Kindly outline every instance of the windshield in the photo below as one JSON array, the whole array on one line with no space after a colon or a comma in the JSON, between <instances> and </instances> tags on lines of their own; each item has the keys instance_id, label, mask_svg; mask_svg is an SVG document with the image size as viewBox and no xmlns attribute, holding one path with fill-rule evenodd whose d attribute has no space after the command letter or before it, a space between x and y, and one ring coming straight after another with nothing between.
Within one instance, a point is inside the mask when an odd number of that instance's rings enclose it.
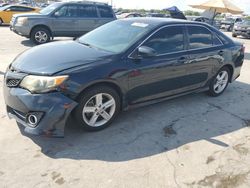
<instances>
[{"instance_id":1,"label":"windshield","mask_svg":"<svg viewBox=\"0 0 250 188\"><path fill-rule=\"evenodd\" d=\"M44 15L48 15L56 9L62 4L60 3L54 3L50 5L41 10L40 13Z\"/></svg>"},{"instance_id":2,"label":"windshield","mask_svg":"<svg viewBox=\"0 0 250 188\"><path fill-rule=\"evenodd\" d=\"M129 21L123 20L117 20L104 25L85 35L79 38L79 42L86 45L98 48L103 50L108 51L115 53L120 53L126 50L140 38L152 28L152 26L148 24L140 22L134 22L130 20Z\"/></svg>"}]
</instances>

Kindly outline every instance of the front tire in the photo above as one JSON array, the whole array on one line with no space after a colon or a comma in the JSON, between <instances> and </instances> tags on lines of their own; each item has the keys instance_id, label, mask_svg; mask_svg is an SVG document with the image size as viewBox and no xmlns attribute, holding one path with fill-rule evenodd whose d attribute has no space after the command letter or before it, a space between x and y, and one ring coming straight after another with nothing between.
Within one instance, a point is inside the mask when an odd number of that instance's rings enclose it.
<instances>
[{"instance_id":1,"label":"front tire","mask_svg":"<svg viewBox=\"0 0 250 188\"><path fill-rule=\"evenodd\" d=\"M211 96L216 97L220 95L224 92L227 87L228 86L231 75L230 70L226 67L221 68L211 81L209 88L208 94Z\"/></svg>"},{"instance_id":2,"label":"front tire","mask_svg":"<svg viewBox=\"0 0 250 188\"><path fill-rule=\"evenodd\" d=\"M103 129L109 126L113 121L118 114L120 110L121 107L120 98L118 94L113 88L105 86L100 86L98 87L94 87L90 89L89 89L85 92L79 97L79 104L77 108L75 109L74 114L77 124L79 124L84 129L88 131L98 131Z\"/></svg>"},{"instance_id":3,"label":"front tire","mask_svg":"<svg viewBox=\"0 0 250 188\"><path fill-rule=\"evenodd\" d=\"M0 27L3 23L3 21L0 17Z\"/></svg>"},{"instance_id":4,"label":"front tire","mask_svg":"<svg viewBox=\"0 0 250 188\"><path fill-rule=\"evenodd\" d=\"M34 43L40 45L38 44L43 44L49 42L51 37L51 35L48 29L42 27L38 27L34 29L33 29L31 33L31 39Z\"/></svg>"}]
</instances>

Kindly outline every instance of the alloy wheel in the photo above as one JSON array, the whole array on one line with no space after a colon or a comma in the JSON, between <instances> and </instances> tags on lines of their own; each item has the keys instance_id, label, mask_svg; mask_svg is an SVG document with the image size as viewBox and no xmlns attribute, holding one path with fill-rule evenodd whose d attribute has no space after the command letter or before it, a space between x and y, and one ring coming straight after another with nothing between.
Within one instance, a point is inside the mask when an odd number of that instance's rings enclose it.
<instances>
[{"instance_id":1,"label":"alloy wheel","mask_svg":"<svg viewBox=\"0 0 250 188\"><path fill-rule=\"evenodd\" d=\"M227 71L224 70L220 72L217 76L215 80L214 87L213 85L214 91L214 92L218 94L222 92L223 92L226 87L228 83L229 76Z\"/></svg>"},{"instance_id":2,"label":"alloy wheel","mask_svg":"<svg viewBox=\"0 0 250 188\"><path fill-rule=\"evenodd\" d=\"M35 40L40 43L44 43L48 40L48 36L46 32L42 31L37 31L35 34Z\"/></svg>"},{"instance_id":3,"label":"alloy wheel","mask_svg":"<svg viewBox=\"0 0 250 188\"><path fill-rule=\"evenodd\" d=\"M82 111L82 115L84 122L88 125L92 127L99 127L105 124L109 121L110 121L114 114L115 114L116 108L116 103L114 98L110 95L106 93L98 93L89 99L84 106Z\"/></svg>"}]
</instances>

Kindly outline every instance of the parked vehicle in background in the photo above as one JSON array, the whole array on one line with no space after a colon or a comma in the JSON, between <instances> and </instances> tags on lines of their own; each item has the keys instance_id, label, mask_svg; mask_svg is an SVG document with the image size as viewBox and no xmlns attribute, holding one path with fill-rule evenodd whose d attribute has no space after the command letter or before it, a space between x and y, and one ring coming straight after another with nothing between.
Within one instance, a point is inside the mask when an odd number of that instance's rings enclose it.
<instances>
[{"instance_id":1,"label":"parked vehicle in background","mask_svg":"<svg viewBox=\"0 0 250 188\"><path fill-rule=\"evenodd\" d=\"M234 25L232 35L234 37L241 36L245 37L250 38L250 20L244 20L243 22L239 22Z\"/></svg>"},{"instance_id":2,"label":"parked vehicle in background","mask_svg":"<svg viewBox=\"0 0 250 188\"><path fill-rule=\"evenodd\" d=\"M41 10L38 8L30 7L26 6L16 5L6 5L8 6L1 7L0 10L0 25L4 23L7 24L9 24L11 20L13 15L16 14L26 13L31 12L38 12Z\"/></svg>"},{"instance_id":3,"label":"parked vehicle in background","mask_svg":"<svg viewBox=\"0 0 250 188\"><path fill-rule=\"evenodd\" d=\"M3 7L9 5L8 3L2 3L1 2L0 7Z\"/></svg>"},{"instance_id":4,"label":"parked vehicle in background","mask_svg":"<svg viewBox=\"0 0 250 188\"><path fill-rule=\"evenodd\" d=\"M126 18L139 17L144 17L140 14L138 13L134 13L132 12L130 13L125 13L117 15L118 20L119 19Z\"/></svg>"},{"instance_id":5,"label":"parked vehicle in background","mask_svg":"<svg viewBox=\"0 0 250 188\"><path fill-rule=\"evenodd\" d=\"M166 17L170 17L165 15L167 14L157 13L149 13L145 16L148 17L159 17L163 18Z\"/></svg>"},{"instance_id":6,"label":"parked vehicle in background","mask_svg":"<svg viewBox=\"0 0 250 188\"><path fill-rule=\"evenodd\" d=\"M44 8L50 5L51 4L45 3L43 3L39 6L42 8Z\"/></svg>"},{"instance_id":7,"label":"parked vehicle in background","mask_svg":"<svg viewBox=\"0 0 250 188\"><path fill-rule=\"evenodd\" d=\"M235 23L240 22L242 22L242 19L240 18L232 18L228 17L226 18L221 20L221 24L220 28L225 30L228 31L232 31Z\"/></svg>"},{"instance_id":8,"label":"parked vehicle in background","mask_svg":"<svg viewBox=\"0 0 250 188\"><path fill-rule=\"evenodd\" d=\"M55 37L77 37L82 35L104 24L117 19L112 9L108 4L102 3L83 1L78 2L62 2L54 3L43 9L39 13L35 14L25 14L17 15L13 16L11 24L11 30L20 35L29 38L36 44L42 44L48 42Z\"/></svg>"},{"instance_id":9,"label":"parked vehicle in background","mask_svg":"<svg viewBox=\"0 0 250 188\"><path fill-rule=\"evenodd\" d=\"M5 75L3 87L5 100L9 117L13 118L25 127L25 131L31 134L60 137L64 135L65 124L70 115L80 126L89 131L97 131L108 127L120 111L144 104L148 104L195 92L207 91L209 95L217 97L222 94L230 83L239 77L244 58L244 47L241 43L235 42L213 27L203 23L172 19L146 18L129 18L117 20L100 27L73 41L55 42L32 48L19 55L8 67Z\"/></svg>"},{"instance_id":10,"label":"parked vehicle in background","mask_svg":"<svg viewBox=\"0 0 250 188\"><path fill-rule=\"evenodd\" d=\"M218 29L220 29L220 21L213 19L215 20L210 19L206 17L198 16L186 16L188 20L200 22L203 22L213 26Z\"/></svg>"}]
</instances>

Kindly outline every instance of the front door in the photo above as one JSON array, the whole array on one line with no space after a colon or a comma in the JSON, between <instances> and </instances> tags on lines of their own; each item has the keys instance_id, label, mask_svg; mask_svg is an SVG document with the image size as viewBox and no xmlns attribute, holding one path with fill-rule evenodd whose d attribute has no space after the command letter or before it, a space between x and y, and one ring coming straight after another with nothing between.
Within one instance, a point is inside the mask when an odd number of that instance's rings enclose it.
<instances>
[{"instance_id":1,"label":"front door","mask_svg":"<svg viewBox=\"0 0 250 188\"><path fill-rule=\"evenodd\" d=\"M186 38L184 34L184 26L168 26L161 29L153 35L145 42L140 47L148 47L156 52L156 55L151 57L143 57L139 59L130 59L129 62L130 69L129 76L129 90L127 98L130 104L138 103L162 97L169 96L187 91L191 81L187 74L186 69L189 65L189 55L186 50Z\"/></svg>"},{"instance_id":2,"label":"front door","mask_svg":"<svg viewBox=\"0 0 250 188\"><path fill-rule=\"evenodd\" d=\"M52 31L54 31L54 35L57 36L77 36L79 33L79 29L78 7L75 5L64 5L66 6L62 6L59 10L54 13L53 18Z\"/></svg>"}]
</instances>

